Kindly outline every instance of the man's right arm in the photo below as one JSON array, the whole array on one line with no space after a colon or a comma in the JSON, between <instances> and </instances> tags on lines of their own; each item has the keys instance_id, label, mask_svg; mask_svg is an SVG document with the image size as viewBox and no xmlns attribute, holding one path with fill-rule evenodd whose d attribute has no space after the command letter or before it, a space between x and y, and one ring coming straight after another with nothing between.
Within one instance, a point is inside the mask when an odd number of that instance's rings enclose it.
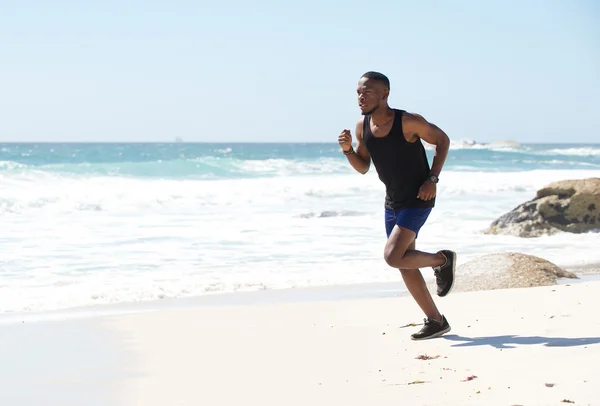
<instances>
[{"instance_id":1,"label":"man's right arm","mask_svg":"<svg viewBox=\"0 0 600 406\"><path fill-rule=\"evenodd\" d=\"M370 167L371 158L369 153L363 141L363 122L364 118L362 118L357 122L355 132L356 132L357 144L356 151L352 151L351 153L346 155L347 158L352 167L358 172L362 174L367 173Z\"/></svg>"}]
</instances>

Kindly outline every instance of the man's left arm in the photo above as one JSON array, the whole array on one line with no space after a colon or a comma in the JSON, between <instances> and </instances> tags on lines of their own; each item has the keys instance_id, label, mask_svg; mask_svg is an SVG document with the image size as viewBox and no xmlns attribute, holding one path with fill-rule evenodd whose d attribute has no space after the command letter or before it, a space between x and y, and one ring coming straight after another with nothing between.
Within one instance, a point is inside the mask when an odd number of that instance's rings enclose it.
<instances>
[{"instance_id":1,"label":"man's left arm","mask_svg":"<svg viewBox=\"0 0 600 406\"><path fill-rule=\"evenodd\" d=\"M430 144L435 146L435 152L433 161L431 167L430 174L439 177L447 156L450 144L449 138L444 131L434 124L430 123L421 116L413 113L414 114L407 114L404 125L405 130L410 137L418 137ZM419 198L426 200L432 199L436 194L436 186L427 180L419 192Z\"/></svg>"}]
</instances>

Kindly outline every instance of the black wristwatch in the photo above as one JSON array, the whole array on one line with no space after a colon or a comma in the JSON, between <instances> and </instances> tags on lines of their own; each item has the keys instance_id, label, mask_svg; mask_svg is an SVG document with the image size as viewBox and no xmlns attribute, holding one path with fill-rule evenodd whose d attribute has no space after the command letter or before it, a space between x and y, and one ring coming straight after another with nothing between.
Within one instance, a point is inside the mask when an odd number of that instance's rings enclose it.
<instances>
[{"instance_id":1,"label":"black wristwatch","mask_svg":"<svg viewBox=\"0 0 600 406\"><path fill-rule=\"evenodd\" d=\"M433 184L437 184L439 181L439 177L433 174L429 174L431 175L428 178L429 182Z\"/></svg>"}]
</instances>

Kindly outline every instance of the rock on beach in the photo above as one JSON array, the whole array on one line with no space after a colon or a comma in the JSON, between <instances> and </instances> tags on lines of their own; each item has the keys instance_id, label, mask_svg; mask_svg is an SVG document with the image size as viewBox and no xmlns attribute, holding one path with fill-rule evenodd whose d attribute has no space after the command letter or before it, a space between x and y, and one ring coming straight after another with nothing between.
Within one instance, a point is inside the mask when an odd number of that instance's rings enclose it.
<instances>
[{"instance_id":1,"label":"rock on beach","mask_svg":"<svg viewBox=\"0 0 600 406\"><path fill-rule=\"evenodd\" d=\"M536 237L555 234L560 232L581 233L593 231L600 231L600 178L589 178L577 180L565 180L552 183L537 191L535 198L520 205L492 222L489 228L485 230L485 234L497 234L512 235L520 237Z\"/></svg>"},{"instance_id":2,"label":"rock on beach","mask_svg":"<svg viewBox=\"0 0 600 406\"><path fill-rule=\"evenodd\" d=\"M454 292L476 291L489 290L534 287L556 285L558 278L568 278L577 279L578 277L573 273L565 270L550 261L535 256L517 252L504 252L484 255L476 258L457 267L455 274ZM429 285L430 291L435 292L435 279Z\"/></svg>"}]
</instances>

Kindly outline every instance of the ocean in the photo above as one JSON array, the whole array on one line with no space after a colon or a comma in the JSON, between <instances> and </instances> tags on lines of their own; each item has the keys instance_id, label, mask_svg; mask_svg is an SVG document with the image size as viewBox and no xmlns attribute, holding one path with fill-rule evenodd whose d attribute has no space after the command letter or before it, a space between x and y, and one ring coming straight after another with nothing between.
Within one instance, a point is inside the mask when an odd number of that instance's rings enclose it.
<instances>
[{"instance_id":1,"label":"ocean","mask_svg":"<svg viewBox=\"0 0 600 406\"><path fill-rule=\"evenodd\" d=\"M401 281L399 271L389 268L382 259L385 234L383 205L384 189L373 168L364 176L352 170L336 143L277 144L141 143L4 143L0 145L0 315L71 309L79 307L190 297L227 292ZM600 263L599 234L562 234L532 239L487 235L481 233L493 220L535 195L536 190L555 180L600 177L600 145L491 143L454 142L440 177L436 207L419 235L416 248L428 251L451 248L457 252L459 264L491 252L516 251L540 256L565 267ZM424 276L432 278L432 269L423 269ZM434 152L428 145L430 163Z\"/></svg>"}]
</instances>

